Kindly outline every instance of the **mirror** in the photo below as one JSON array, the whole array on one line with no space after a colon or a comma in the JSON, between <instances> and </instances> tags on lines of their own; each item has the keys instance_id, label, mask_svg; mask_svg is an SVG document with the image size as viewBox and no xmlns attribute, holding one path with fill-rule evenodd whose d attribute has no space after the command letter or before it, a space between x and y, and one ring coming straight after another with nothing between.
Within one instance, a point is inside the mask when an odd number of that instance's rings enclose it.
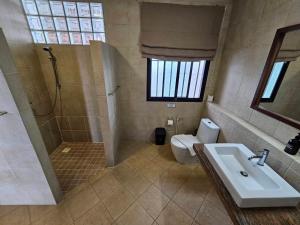
<instances>
[{"instance_id":1,"label":"mirror","mask_svg":"<svg viewBox=\"0 0 300 225\"><path fill-rule=\"evenodd\" d=\"M282 28L277 30L275 37L264 68L261 79L255 94L251 107L263 113L295 127L299 129L300 127L300 24Z\"/></svg>"}]
</instances>

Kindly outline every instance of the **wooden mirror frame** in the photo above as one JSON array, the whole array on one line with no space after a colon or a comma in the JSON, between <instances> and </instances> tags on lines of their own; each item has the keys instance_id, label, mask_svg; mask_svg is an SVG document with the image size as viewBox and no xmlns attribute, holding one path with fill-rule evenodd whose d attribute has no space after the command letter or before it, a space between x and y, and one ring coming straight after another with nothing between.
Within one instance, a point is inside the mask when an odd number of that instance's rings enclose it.
<instances>
[{"instance_id":1,"label":"wooden mirror frame","mask_svg":"<svg viewBox=\"0 0 300 225\"><path fill-rule=\"evenodd\" d=\"M300 129L300 122L284 116L280 114L267 110L263 108L259 107L261 97L262 97L264 91L268 80L270 75L275 61L282 44L282 43L287 32L293 31L296 30L300 30L300 24L295 24L297 25L294 25L278 29L277 29L272 45L265 64L259 83L252 102L251 104L251 108L271 117L276 119L282 122L292 126L298 129Z\"/></svg>"}]
</instances>

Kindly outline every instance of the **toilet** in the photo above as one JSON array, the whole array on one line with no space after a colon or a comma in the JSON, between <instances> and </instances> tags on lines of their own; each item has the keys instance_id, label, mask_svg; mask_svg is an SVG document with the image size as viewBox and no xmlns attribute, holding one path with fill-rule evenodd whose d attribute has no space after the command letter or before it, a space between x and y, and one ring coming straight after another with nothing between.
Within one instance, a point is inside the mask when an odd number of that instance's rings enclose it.
<instances>
[{"instance_id":1,"label":"toilet","mask_svg":"<svg viewBox=\"0 0 300 225\"><path fill-rule=\"evenodd\" d=\"M202 118L196 136L190 135L183 135L181 134L172 136L171 141L171 148L174 155L176 159L179 163L186 164L190 164L199 162L199 161L193 149L192 150L192 145L196 143L204 143L202 144L211 143L216 143L219 133L220 129L214 122L207 118Z\"/></svg>"}]
</instances>

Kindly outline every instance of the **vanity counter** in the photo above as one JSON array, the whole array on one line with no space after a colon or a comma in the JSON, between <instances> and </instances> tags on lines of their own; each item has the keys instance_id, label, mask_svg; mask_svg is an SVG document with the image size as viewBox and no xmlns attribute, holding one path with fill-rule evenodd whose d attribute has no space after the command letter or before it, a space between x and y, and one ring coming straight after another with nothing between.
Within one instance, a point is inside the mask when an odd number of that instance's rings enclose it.
<instances>
[{"instance_id":1,"label":"vanity counter","mask_svg":"<svg viewBox=\"0 0 300 225\"><path fill-rule=\"evenodd\" d=\"M204 153L204 144L194 144L194 149L204 169L208 175L212 180L214 184L218 194L234 224L237 225L300 225L300 208L290 207L268 208L239 208L236 204L227 190L223 182L220 178L210 162Z\"/></svg>"}]
</instances>

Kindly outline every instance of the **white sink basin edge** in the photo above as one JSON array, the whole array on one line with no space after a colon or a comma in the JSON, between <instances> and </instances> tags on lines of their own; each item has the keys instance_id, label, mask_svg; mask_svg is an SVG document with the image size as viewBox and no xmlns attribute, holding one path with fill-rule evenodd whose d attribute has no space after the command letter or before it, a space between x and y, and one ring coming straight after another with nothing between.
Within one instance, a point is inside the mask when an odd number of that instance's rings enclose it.
<instances>
[{"instance_id":1,"label":"white sink basin edge","mask_svg":"<svg viewBox=\"0 0 300 225\"><path fill-rule=\"evenodd\" d=\"M262 166L257 165L257 159L248 160L249 157L255 154L243 144L231 143L218 143L214 144L204 144L204 152L207 157L233 198L237 205L242 208L261 207L272 207L295 206L300 202L300 193L296 190L271 168L266 164ZM241 171L246 172L248 176L246 177L241 174Z\"/></svg>"}]
</instances>

